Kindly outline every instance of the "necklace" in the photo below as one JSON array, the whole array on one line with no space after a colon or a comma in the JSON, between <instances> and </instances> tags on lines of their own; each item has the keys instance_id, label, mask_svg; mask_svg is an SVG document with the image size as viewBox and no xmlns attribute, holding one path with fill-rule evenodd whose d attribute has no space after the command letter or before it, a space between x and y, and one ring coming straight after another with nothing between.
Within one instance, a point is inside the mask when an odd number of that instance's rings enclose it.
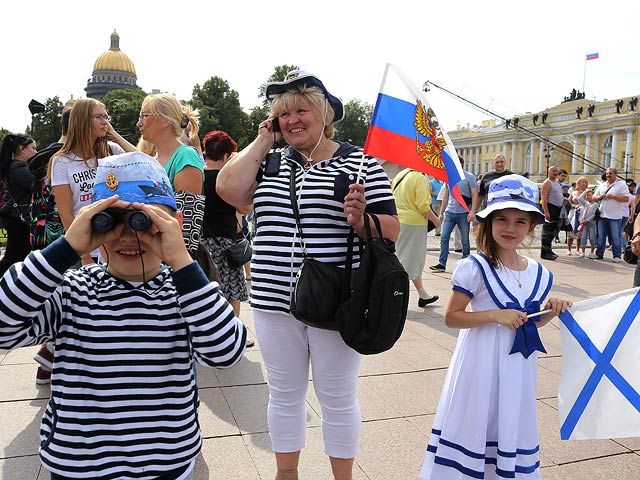
<instances>
[{"instance_id":1,"label":"necklace","mask_svg":"<svg viewBox=\"0 0 640 480\"><path fill-rule=\"evenodd\" d=\"M507 271L508 275L512 276L513 278L516 282L518 286L518 288L522 288L521 277L521 272L520 270L516 270L518 274L516 278L516 276L511 269L505 266L504 267L506 271ZM517 267L519 268L519 258Z\"/></svg>"},{"instance_id":2,"label":"necklace","mask_svg":"<svg viewBox=\"0 0 640 480\"><path fill-rule=\"evenodd\" d=\"M313 160L310 158L306 158L305 164L303 166L304 170L306 171L310 169L313 165Z\"/></svg>"}]
</instances>

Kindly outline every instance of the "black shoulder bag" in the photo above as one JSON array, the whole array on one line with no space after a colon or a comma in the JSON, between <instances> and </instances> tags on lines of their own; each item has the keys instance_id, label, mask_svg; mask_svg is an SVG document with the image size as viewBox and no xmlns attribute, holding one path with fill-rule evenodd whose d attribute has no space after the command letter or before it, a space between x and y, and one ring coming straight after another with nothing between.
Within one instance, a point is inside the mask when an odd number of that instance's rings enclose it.
<instances>
[{"instance_id":1,"label":"black shoulder bag","mask_svg":"<svg viewBox=\"0 0 640 480\"><path fill-rule=\"evenodd\" d=\"M297 273L295 285L291 295L290 306L290 312L297 319L307 325L323 329L338 331L339 325L335 318L335 314L339 306L349 293L349 282L345 282L346 271L335 264L326 262L322 262L310 256L306 251L296 196L295 179L295 169L292 165L290 180L290 197L302 248L304 259ZM352 257L354 234L352 228L349 235L349 250ZM348 252L347 264L350 265L350 257Z\"/></svg>"}]
</instances>

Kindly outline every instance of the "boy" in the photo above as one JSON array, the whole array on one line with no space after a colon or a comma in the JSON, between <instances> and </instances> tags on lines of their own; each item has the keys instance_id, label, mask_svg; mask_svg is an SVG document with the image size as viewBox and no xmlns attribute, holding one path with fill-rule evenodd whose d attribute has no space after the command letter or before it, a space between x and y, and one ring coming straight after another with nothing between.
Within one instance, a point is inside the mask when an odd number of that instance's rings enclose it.
<instances>
[{"instance_id":1,"label":"boy","mask_svg":"<svg viewBox=\"0 0 640 480\"><path fill-rule=\"evenodd\" d=\"M40 457L52 480L64 480L74 478L184 480L191 478L194 462L202 442L197 416L198 401L193 362L216 367L229 367L241 360L247 332L219 291L217 283L209 283L197 263L192 260L184 245L176 204L166 173L156 160L138 151L101 159L97 171L92 204L81 209L65 235L43 250L32 252L23 263L14 265L0 280L0 347L9 349L53 340L56 354L51 380L51 397L42 421ZM127 209L111 213L117 222L114 228L99 234L91 228L93 216L112 208ZM93 264L67 270L84 254L101 246L106 265ZM130 221L134 211L138 221L143 211L151 222L150 227Z\"/></svg>"},{"instance_id":2,"label":"boy","mask_svg":"<svg viewBox=\"0 0 640 480\"><path fill-rule=\"evenodd\" d=\"M585 257L587 242L588 239L591 247L591 251L587 258L593 259L596 258L595 249L597 245L597 224L595 218L596 212L598 208L598 204L594 199L593 191L587 190L584 198L587 203L584 207L584 214L580 223L582 227L582 231L577 233L581 235L582 257Z\"/></svg>"}]
</instances>

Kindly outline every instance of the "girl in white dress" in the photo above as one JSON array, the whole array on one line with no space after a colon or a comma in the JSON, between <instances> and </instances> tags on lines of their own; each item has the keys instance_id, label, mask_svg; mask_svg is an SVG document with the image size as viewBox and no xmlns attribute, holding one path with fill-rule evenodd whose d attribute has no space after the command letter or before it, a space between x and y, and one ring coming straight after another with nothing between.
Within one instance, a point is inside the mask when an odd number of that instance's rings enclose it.
<instances>
[{"instance_id":1,"label":"girl in white dress","mask_svg":"<svg viewBox=\"0 0 640 480\"><path fill-rule=\"evenodd\" d=\"M478 252L456 263L451 282L454 289L444 314L447 326L461 329L446 377L421 474L422 478L431 480L496 479L513 478L521 480L540 479L539 443L536 421L536 397L537 351L545 351L536 330L572 304L568 301L551 297L545 301L551 287L553 276L544 266L532 259L520 255L516 249L544 218L538 207L538 189L535 183L515 174L496 179L489 187L487 207L475 216L479 224L476 233ZM544 309L551 311L528 320L527 315Z\"/></svg>"}]
</instances>

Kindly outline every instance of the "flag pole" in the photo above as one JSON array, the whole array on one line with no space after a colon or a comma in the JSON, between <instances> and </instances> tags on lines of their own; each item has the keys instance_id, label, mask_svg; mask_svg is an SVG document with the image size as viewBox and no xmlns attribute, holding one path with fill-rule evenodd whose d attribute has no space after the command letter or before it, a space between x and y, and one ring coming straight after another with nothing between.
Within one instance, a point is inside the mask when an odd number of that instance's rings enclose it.
<instances>
[{"instance_id":1,"label":"flag pole","mask_svg":"<svg viewBox=\"0 0 640 480\"><path fill-rule=\"evenodd\" d=\"M361 159L358 171L356 183L360 184L362 170L364 165L365 153L363 148L362 156L361 154ZM385 82L390 64L388 62L385 67L385 69L381 83L381 87L380 87L379 91L381 91L382 87L385 83Z\"/></svg>"},{"instance_id":2,"label":"flag pole","mask_svg":"<svg viewBox=\"0 0 640 480\"><path fill-rule=\"evenodd\" d=\"M586 75L587 57L587 52L585 51L584 69L583 76L583 81L582 92L585 93L585 83Z\"/></svg>"}]
</instances>

